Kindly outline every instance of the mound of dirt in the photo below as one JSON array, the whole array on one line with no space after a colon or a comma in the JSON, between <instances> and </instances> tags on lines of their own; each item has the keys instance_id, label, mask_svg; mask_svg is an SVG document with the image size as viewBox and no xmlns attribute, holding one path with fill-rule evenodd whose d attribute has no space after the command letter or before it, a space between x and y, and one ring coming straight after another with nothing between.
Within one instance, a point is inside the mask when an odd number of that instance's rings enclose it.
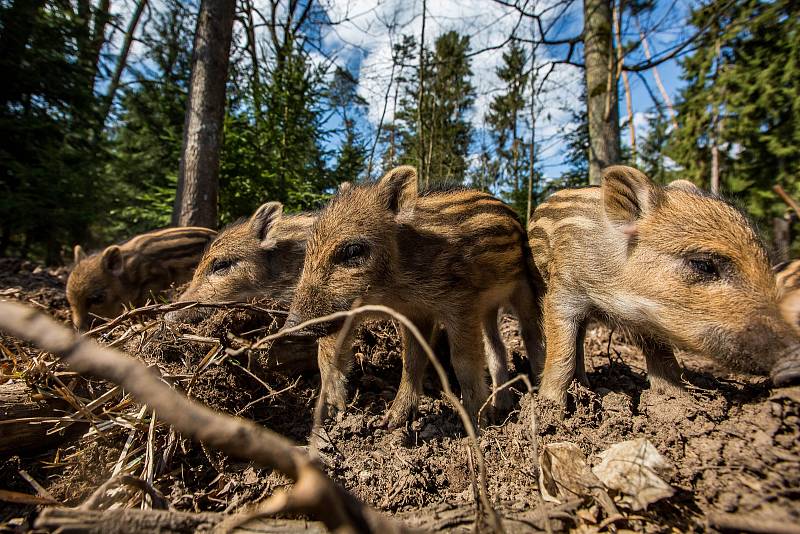
<instances>
[{"instance_id":1,"label":"mound of dirt","mask_svg":"<svg viewBox=\"0 0 800 534\"><path fill-rule=\"evenodd\" d=\"M0 258L0 299L14 299L29 303L46 310L60 320L65 321L69 320L69 307L66 299L65 290L66 282L69 272L65 267L47 268L26 260L15 258Z\"/></svg>"}]
</instances>

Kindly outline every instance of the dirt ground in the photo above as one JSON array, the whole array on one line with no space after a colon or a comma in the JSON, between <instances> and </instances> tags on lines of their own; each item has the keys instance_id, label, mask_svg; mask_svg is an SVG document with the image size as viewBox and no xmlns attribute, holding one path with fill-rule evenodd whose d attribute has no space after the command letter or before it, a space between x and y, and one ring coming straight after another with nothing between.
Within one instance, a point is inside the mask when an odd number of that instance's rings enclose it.
<instances>
[{"instance_id":1,"label":"dirt ground","mask_svg":"<svg viewBox=\"0 0 800 534\"><path fill-rule=\"evenodd\" d=\"M587 333L586 360L591 389L573 383L566 419L559 421L517 383L515 410L480 431L479 440L487 467L489 492L494 508L520 531L593 531L611 529L651 532L713 531L709 519L713 513L725 512L792 525L800 524L800 388L772 390L766 378L729 373L704 357L679 353L688 384L686 393L674 398L649 391L642 354L620 334L594 324ZM396 328L390 323L376 323L363 331L357 344L357 361L350 378L350 404L344 417L326 425L325 445L319 452L328 474L365 503L414 525L422 518L438 517L437 530L473 530L475 493L467 440L462 424L442 395L434 372L429 372L419 413L406 427L389 432L378 425L395 393L401 370ZM36 493L20 472L25 471L62 504L79 505L117 469L151 480L176 510L230 512L267 497L290 482L282 476L232 459L181 438L121 393L106 401L82 436L50 451L0 458L0 489ZM270 365L270 353L258 353L248 362L213 355L214 339L224 346L229 333L252 340L279 325L273 318L237 311L218 311L200 325L172 327L155 318L122 325L100 338L103 343L115 343L154 367L191 397L226 412L247 417L306 445L319 378L314 371L288 374L263 370ZM607 515L592 497L577 496L559 505L544 502L539 490L538 452L551 442L573 442L595 466L600 452L619 442L644 437L674 466L668 482L675 490L674 495L637 512L621 508L625 520L602 523ZM49 270L18 260L1 259L0 264L0 298L28 301L66 322L68 315L64 293L65 270ZM3 381L24 380L37 388L52 388L53 358L1 335ZM27 531L37 515L37 507L0 502L0 530ZM514 368L526 370L527 364L513 317L503 317L502 328ZM120 489L105 506L139 507L142 496ZM96 399L112 386L95 380L83 396Z\"/></svg>"}]
</instances>

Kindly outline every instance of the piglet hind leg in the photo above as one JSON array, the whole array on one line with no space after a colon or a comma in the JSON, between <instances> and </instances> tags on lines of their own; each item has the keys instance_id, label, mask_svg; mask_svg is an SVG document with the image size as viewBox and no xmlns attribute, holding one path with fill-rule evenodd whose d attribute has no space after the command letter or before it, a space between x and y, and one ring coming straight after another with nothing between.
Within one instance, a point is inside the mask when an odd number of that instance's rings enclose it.
<instances>
[{"instance_id":1,"label":"piglet hind leg","mask_svg":"<svg viewBox=\"0 0 800 534\"><path fill-rule=\"evenodd\" d=\"M465 409L472 419L473 423L477 423L478 412L488 397L488 390L485 375L485 355L480 321L474 320L454 321L446 325L450 344L451 360L461 391L462 401Z\"/></svg>"},{"instance_id":2,"label":"piglet hind leg","mask_svg":"<svg viewBox=\"0 0 800 534\"><path fill-rule=\"evenodd\" d=\"M685 391L681 379L682 369L676 358L672 347L659 340L646 336L641 341L641 347L646 361L648 377L651 389L659 393L674 395L684 395Z\"/></svg>"},{"instance_id":3,"label":"piglet hind leg","mask_svg":"<svg viewBox=\"0 0 800 534\"><path fill-rule=\"evenodd\" d=\"M418 405L422 390L422 384L428 360L424 350L413 335L404 325L400 328L403 350L403 366L400 386L390 408L381 423L390 429L398 428L406 423L412 412ZM432 340L434 323L426 320L415 323L422 336L427 340Z\"/></svg>"},{"instance_id":4,"label":"piglet hind leg","mask_svg":"<svg viewBox=\"0 0 800 534\"><path fill-rule=\"evenodd\" d=\"M510 411L512 404L511 396L507 389L497 391L497 389L509 380L506 346L501 337L498 324L498 312L495 308L486 312L483 323L484 337L488 368L495 394L492 403L497 415Z\"/></svg>"},{"instance_id":5,"label":"piglet hind leg","mask_svg":"<svg viewBox=\"0 0 800 534\"><path fill-rule=\"evenodd\" d=\"M543 308L545 337L547 341L545 363L539 393L540 398L554 403L563 410L566 406L568 388L575 375L576 365L576 340L582 320L582 313L575 313L568 304L562 303L556 293L548 293L544 299Z\"/></svg>"},{"instance_id":6,"label":"piglet hind leg","mask_svg":"<svg viewBox=\"0 0 800 534\"><path fill-rule=\"evenodd\" d=\"M542 305L539 297L535 294L526 280L515 290L511 298L512 307L519 320L520 333L527 353L531 371L534 377L538 379L543 370L545 357L544 348L544 336L542 330Z\"/></svg>"},{"instance_id":7,"label":"piglet hind leg","mask_svg":"<svg viewBox=\"0 0 800 534\"><path fill-rule=\"evenodd\" d=\"M576 350L576 366L575 377L579 382L579 383L588 388L590 384L586 371L585 360L585 340L587 320L584 320L580 325L577 332L575 344Z\"/></svg>"}]
</instances>

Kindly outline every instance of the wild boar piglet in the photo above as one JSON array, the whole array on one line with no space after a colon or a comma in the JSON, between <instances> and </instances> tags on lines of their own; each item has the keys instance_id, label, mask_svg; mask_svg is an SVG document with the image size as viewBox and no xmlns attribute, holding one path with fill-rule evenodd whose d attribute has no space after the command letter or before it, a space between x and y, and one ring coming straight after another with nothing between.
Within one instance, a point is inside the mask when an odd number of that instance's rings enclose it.
<instances>
[{"instance_id":1,"label":"wild boar piglet","mask_svg":"<svg viewBox=\"0 0 800 534\"><path fill-rule=\"evenodd\" d=\"M355 303L388 305L409 318L427 339L440 324L447 333L451 357L467 411L474 417L487 396L484 368L486 360L481 328L497 330L497 309L508 302L520 317L523 338L530 357L537 363L541 352L538 315L538 292L541 284L530 256L523 227L511 207L481 191L458 190L418 193L416 169L406 166L393 169L376 183L349 188L336 196L313 223L302 273L291 306L287 325L351 308ZM405 328L400 328L404 351L401 384L385 420L391 428L404 423L418 402L427 358L418 343ZM324 417L345 408L347 374L353 358L350 350L332 358L333 351L320 352L321 391L317 406L317 416ZM506 363L493 356L489 364L493 375ZM327 333L341 328L341 322L324 325L320 330Z\"/></svg>"},{"instance_id":2,"label":"wild boar piglet","mask_svg":"<svg viewBox=\"0 0 800 534\"><path fill-rule=\"evenodd\" d=\"M190 278L207 245L216 235L216 231L197 227L178 227L149 232L135 237L121 244L109 246L101 252L87 256L78 244L74 250L74 265L67 282L66 293L71 310L73 324L78 330L89 328L91 315L107 318L115 317L122 311L124 305L142 305L149 298L176 284L184 283Z\"/></svg>"},{"instance_id":3,"label":"wild boar piglet","mask_svg":"<svg viewBox=\"0 0 800 534\"><path fill-rule=\"evenodd\" d=\"M779 300L782 313L785 320L800 334L800 259L795 259L777 264L773 269L775 275L779 293Z\"/></svg>"},{"instance_id":4,"label":"wild boar piglet","mask_svg":"<svg viewBox=\"0 0 800 534\"><path fill-rule=\"evenodd\" d=\"M681 389L681 369L674 355L675 348L708 355L734 369L763 374L770 373L778 385L800 378L800 347L796 334L782 318L777 285L764 247L749 220L730 204L682 180L667 187L659 186L633 167L613 166L605 170L600 187L569 189L555 193L535 210L528 232L535 261L545 279L546 289L543 305L546 356L539 396L565 406L568 385L577 371L583 371L583 340L588 319L595 318L623 327L637 338L645 356L651 388Z\"/></svg>"},{"instance_id":5,"label":"wild boar piglet","mask_svg":"<svg viewBox=\"0 0 800 534\"><path fill-rule=\"evenodd\" d=\"M250 218L233 224L224 229L210 245L200 260L189 285L179 298L179 302L195 301L204 302L246 301L255 298L269 298L278 302L289 303L304 260L306 239L315 215L311 214L284 215L282 203L268 202L258 208ZM167 313L167 320L190 322L199 320L207 314L208 308L199 307Z\"/></svg>"}]
</instances>

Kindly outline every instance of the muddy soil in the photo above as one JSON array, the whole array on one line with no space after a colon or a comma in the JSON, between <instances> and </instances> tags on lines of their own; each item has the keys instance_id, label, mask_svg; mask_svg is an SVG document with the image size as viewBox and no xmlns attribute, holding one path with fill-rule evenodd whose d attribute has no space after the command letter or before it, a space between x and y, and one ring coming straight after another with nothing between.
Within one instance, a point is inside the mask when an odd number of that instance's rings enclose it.
<instances>
[{"instance_id":1,"label":"muddy soil","mask_svg":"<svg viewBox=\"0 0 800 534\"><path fill-rule=\"evenodd\" d=\"M622 509L627 518L614 526L644 532L710 531L709 514L724 512L800 525L800 388L771 389L766 378L729 373L704 357L679 353L688 390L680 396L658 395L648 389L642 354L622 335L595 324L587 332L586 358L590 389L573 383L566 417L562 422L519 382L514 387L515 410L497 416L480 431L479 441L487 467L489 492L496 510L515 520L519 531L562 530L597 531L606 515L592 498L577 498L559 506L544 503L539 491L537 453L548 443L567 441L577 444L593 465L598 462L597 454L617 442L643 437L648 439L675 467L669 481L676 494L637 512ZM425 380L425 395L412 422L390 433L379 424L396 391L401 372L396 329L392 323L376 323L363 329L356 346L357 360L350 376L350 406L338 420L327 423L320 442L320 459L331 476L363 501L412 525L435 514L445 518L437 526L444 530L471 530L474 513L447 515L449 510L473 510L475 480L464 427L444 397L433 371ZM118 467L144 478L151 475L155 485L177 510L230 512L266 497L289 483L283 476L231 459L181 438L137 405L117 396L105 405L107 425L53 451L31 457L0 459L0 489L36 493L19 473L24 469L60 502L77 506ZM176 328L157 321L124 326L103 337L106 344L127 335L120 345L156 368L190 396L220 410L250 418L306 445L319 378L314 372L287 374L265 372L267 353L245 360L209 357L209 344L195 339L229 339L228 333L252 339L279 325L280 318L257 316L239 311L219 311L199 325ZM43 270L16 260L0 260L0 297L34 301L60 319L67 321L62 272ZM13 530L25 531L36 514L36 507L0 503L0 523ZM504 317L501 329L509 347L512 366L525 372L527 364L513 317ZM121 490L113 499L115 506L140 506L141 496ZM39 380L24 360L13 369L29 381ZM14 367L3 355L4 375ZM6 348L15 346L8 338L0 338Z\"/></svg>"}]
</instances>

